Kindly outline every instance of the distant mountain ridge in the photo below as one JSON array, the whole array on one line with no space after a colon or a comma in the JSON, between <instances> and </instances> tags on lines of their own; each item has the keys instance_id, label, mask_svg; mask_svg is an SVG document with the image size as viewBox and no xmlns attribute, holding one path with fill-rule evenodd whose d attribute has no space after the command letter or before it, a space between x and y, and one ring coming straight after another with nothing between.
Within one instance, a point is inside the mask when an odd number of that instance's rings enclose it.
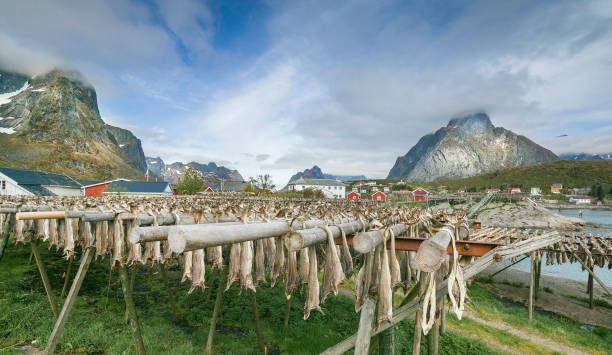
<instances>
[{"instance_id":1,"label":"distant mountain ridge","mask_svg":"<svg viewBox=\"0 0 612 355\"><path fill-rule=\"evenodd\" d=\"M140 140L127 130L106 124L100 116L95 89L90 85L80 73L56 69L44 74L33 77L0 70L0 160L0 165L65 173L76 178L91 179L102 179L120 177L139 179L143 177L146 170L146 164Z\"/></svg>"},{"instance_id":2,"label":"distant mountain ridge","mask_svg":"<svg viewBox=\"0 0 612 355\"><path fill-rule=\"evenodd\" d=\"M367 178L363 175L336 175L323 173L321 169L315 164L311 169L306 169L302 172L299 172L292 176L289 181L290 182L294 181L301 178L326 179L345 181L366 180Z\"/></svg>"},{"instance_id":3,"label":"distant mountain ridge","mask_svg":"<svg viewBox=\"0 0 612 355\"><path fill-rule=\"evenodd\" d=\"M565 160L578 160L582 161L597 160L612 160L612 153L601 153L597 154L585 153L565 153L559 155L560 159Z\"/></svg>"},{"instance_id":4,"label":"distant mountain ridge","mask_svg":"<svg viewBox=\"0 0 612 355\"><path fill-rule=\"evenodd\" d=\"M175 184L180 180L187 168L193 168L200 176L204 181L204 186L209 186L216 191L220 190L221 181L243 181L243 178L237 170L232 170L223 166L218 166L214 161L207 164L203 164L196 162L192 162L185 164L181 162L176 162L167 165L160 157L146 157L146 162L149 172L155 176L165 181Z\"/></svg>"},{"instance_id":5,"label":"distant mountain ridge","mask_svg":"<svg viewBox=\"0 0 612 355\"><path fill-rule=\"evenodd\" d=\"M549 150L544 148L525 137L514 133L502 127L495 127L486 113L476 113L465 117L451 119L446 127L442 127L434 133L423 136L416 145L411 148L406 155L398 157L395 164L388 174L388 178L401 178L417 182L428 182L440 179L457 178L473 176L493 171L505 167L526 166L559 160L557 156Z\"/></svg>"}]
</instances>

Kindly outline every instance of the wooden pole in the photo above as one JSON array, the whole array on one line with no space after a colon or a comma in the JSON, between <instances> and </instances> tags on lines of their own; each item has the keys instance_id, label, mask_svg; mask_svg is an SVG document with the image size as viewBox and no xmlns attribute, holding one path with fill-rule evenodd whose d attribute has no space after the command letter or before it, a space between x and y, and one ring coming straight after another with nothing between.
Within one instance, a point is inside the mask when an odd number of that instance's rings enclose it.
<instances>
[{"instance_id":1,"label":"wooden pole","mask_svg":"<svg viewBox=\"0 0 612 355\"><path fill-rule=\"evenodd\" d=\"M64 283L62 288L60 297L64 297L66 291L69 283L71 269L74 257L70 257L65 275Z\"/></svg>"},{"instance_id":2,"label":"wooden pole","mask_svg":"<svg viewBox=\"0 0 612 355\"><path fill-rule=\"evenodd\" d=\"M354 355L367 355L369 352L371 336L372 336L372 328L376 303L374 299L368 298L363 305L361 309L360 319L356 342L355 343L355 348Z\"/></svg>"},{"instance_id":3,"label":"wooden pole","mask_svg":"<svg viewBox=\"0 0 612 355\"><path fill-rule=\"evenodd\" d=\"M419 282L418 283L419 288L418 291L418 301L417 305L419 306L415 316L414 337L413 335L412 355L419 355L420 351L422 332L422 313L423 313L421 305L422 299L425 292L427 286L426 277L425 273L421 273Z\"/></svg>"},{"instance_id":4,"label":"wooden pole","mask_svg":"<svg viewBox=\"0 0 612 355\"><path fill-rule=\"evenodd\" d=\"M264 344L259 317L257 301L255 292L251 292L252 300L252 304L255 324L256 326L256 332L257 336L258 346L262 352L267 353L266 348Z\"/></svg>"},{"instance_id":5,"label":"wooden pole","mask_svg":"<svg viewBox=\"0 0 612 355\"><path fill-rule=\"evenodd\" d=\"M529 320L531 321L533 317L533 298L534 294L535 272L535 251L531 251L530 268L530 284L529 293L528 306Z\"/></svg>"},{"instance_id":6,"label":"wooden pole","mask_svg":"<svg viewBox=\"0 0 612 355\"><path fill-rule=\"evenodd\" d=\"M283 328L286 329L288 328L289 319L290 315L290 310L291 298L292 298L290 294L287 298L286 296L286 304L284 321Z\"/></svg>"},{"instance_id":7,"label":"wooden pole","mask_svg":"<svg viewBox=\"0 0 612 355\"><path fill-rule=\"evenodd\" d=\"M119 273L122 284L122 290L124 294L124 298L128 315L129 322L132 329L132 333L136 349L137 355L142 355L146 354L141 334L140 328L136 311L133 298L133 293L130 287L129 282L128 273L125 267L121 266L119 269Z\"/></svg>"},{"instance_id":8,"label":"wooden pole","mask_svg":"<svg viewBox=\"0 0 612 355\"><path fill-rule=\"evenodd\" d=\"M212 352L212 345L216 327L217 320L223 292L223 284L225 283L225 279L223 271L221 269L220 274L220 278L214 307L210 325L205 352L205 355L210 355ZM210 287L212 288L212 283Z\"/></svg>"},{"instance_id":9,"label":"wooden pole","mask_svg":"<svg viewBox=\"0 0 612 355\"><path fill-rule=\"evenodd\" d=\"M446 300L446 296L443 297L441 312L441 319L439 331L441 336L442 335L445 333L446 327L446 315L447 311L445 306Z\"/></svg>"},{"instance_id":10,"label":"wooden pole","mask_svg":"<svg viewBox=\"0 0 612 355\"><path fill-rule=\"evenodd\" d=\"M216 270L216 268L213 268L211 272L209 284L206 293L205 299L208 300L209 300L212 292L213 284L214 286L214 281Z\"/></svg>"},{"instance_id":11,"label":"wooden pole","mask_svg":"<svg viewBox=\"0 0 612 355\"><path fill-rule=\"evenodd\" d=\"M39 272L50 304L53 313L56 318L59 316L58 306L55 297L43 262L41 257L37 239L32 239L30 242L33 256L34 255Z\"/></svg>"},{"instance_id":12,"label":"wooden pole","mask_svg":"<svg viewBox=\"0 0 612 355\"><path fill-rule=\"evenodd\" d=\"M168 295L169 303L173 316L173 320L175 324L177 324L179 320L178 313L177 311L175 302L174 297L170 288L168 277L163 263L160 263L160 270L167 294Z\"/></svg>"},{"instance_id":13,"label":"wooden pole","mask_svg":"<svg viewBox=\"0 0 612 355\"><path fill-rule=\"evenodd\" d=\"M132 294L133 294L135 280L136 274L136 270L137 266L135 264L130 271L129 274L130 277L129 282L129 289ZM129 315L127 305L124 314L124 323L129 323Z\"/></svg>"},{"instance_id":14,"label":"wooden pole","mask_svg":"<svg viewBox=\"0 0 612 355\"><path fill-rule=\"evenodd\" d=\"M593 289L593 278L591 274L589 274L588 279L588 284L589 302L589 308L592 309L593 309L593 298L594 294Z\"/></svg>"},{"instance_id":15,"label":"wooden pole","mask_svg":"<svg viewBox=\"0 0 612 355\"><path fill-rule=\"evenodd\" d=\"M538 295L540 286L541 270L542 262L542 257L540 257L538 261L537 259L536 266L535 282L534 299L536 300L538 299Z\"/></svg>"},{"instance_id":16,"label":"wooden pole","mask_svg":"<svg viewBox=\"0 0 612 355\"><path fill-rule=\"evenodd\" d=\"M591 268L586 265L575 253L573 250L572 253L577 260L582 264L589 273L593 279L597 281L599 284L605 291L608 295L612 295L612 292L601 280L591 269Z\"/></svg>"},{"instance_id":17,"label":"wooden pole","mask_svg":"<svg viewBox=\"0 0 612 355\"><path fill-rule=\"evenodd\" d=\"M43 354L53 354L61 335L61 333L73 307L76 296L77 296L92 259L95 253L93 248L87 248L81 259L80 265L73 281L67 297L64 303L61 311L57 319L52 332L50 336Z\"/></svg>"},{"instance_id":18,"label":"wooden pole","mask_svg":"<svg viewBox=\"0 0 612 355\"><path fill-rule=\"evenodd\" d=\"M4 224L2 227L1 225L2 229L0 232L0 260L2 259L10 235L10 217L7 216Z\"/></svg>"}]
</instances>

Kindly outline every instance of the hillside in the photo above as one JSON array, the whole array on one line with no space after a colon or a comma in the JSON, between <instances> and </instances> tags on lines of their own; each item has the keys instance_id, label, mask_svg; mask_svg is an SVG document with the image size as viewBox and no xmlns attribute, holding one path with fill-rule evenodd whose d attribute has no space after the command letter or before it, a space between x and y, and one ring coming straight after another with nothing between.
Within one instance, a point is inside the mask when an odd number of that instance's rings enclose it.
<instances>
[{"instance_id":1,"label":"hillside","mask_svg":"<svg viewBox=\"0 0 612 355\"><path fill-rule=\"evenodd\" d=\"M505 167L526 166L559 160L555 154L535 143L526 137L514 133L502 127L495 127L486 113L477 113L465 117L451 119L446 127L442 127L434 133L423 136L418 142L406 155L398 157L395 164L388 174L388 178L403 178L413 182L427 182L442 179L457 178L473 176L492 171Z\"/></svg>"},{"instance_id":2,"label":"hillside","mask_svg":"<svg viewBox=\"0 0 612 355\"><path fill-rule=\"evenodd\" d=\"M217 164L213 162L206 164L196 162L192 162L185 164L181 162L175 162L171 164L167 164L159 157L154 158L150 157L146 157L146 164L149 171L153 175L165 181L175 184L180 180L187 168L192 168L197 172L204 181L204 186L209 186L215 190L219 190L221 185L221 181L228 182L241 182L244 180L242 176L237 170L233 170Z\"/></svg>"},{"instance_id":3,"label":"hillside","mask_svg":"<svg viewBox=\"0 0 612 355\"><path fill-rule=\"evenodd\" d=\"M436 186L446 186L450 191L460 188L483 190L487 187L499 187L505 184L523 188L540 187L543 192L549 191L550 185L554 183L561 183L566 187L573 187L592 186L601 184L605 192L612 188L612 161L577 161L561 160L555 162L531 166L498 169L494 172L467 178L439 180L429 185Z\"/></svg>"},{"instance_id":4,"label":"hillside","mask_svg":"<svg viewBox=\"0 0 612 355\"><path fill-rule=\"evenodd\" d=\"M4 72L0 71L0 132L0 165L18 168L34 169L65 173L76 178L89 179L103 179L115 177L142 178L146 169L146 165L140 141L130 131L105 124L100 116L95 89L77 72L56 70L31 78L18 74Z\"/></svg>"}]
</instances>

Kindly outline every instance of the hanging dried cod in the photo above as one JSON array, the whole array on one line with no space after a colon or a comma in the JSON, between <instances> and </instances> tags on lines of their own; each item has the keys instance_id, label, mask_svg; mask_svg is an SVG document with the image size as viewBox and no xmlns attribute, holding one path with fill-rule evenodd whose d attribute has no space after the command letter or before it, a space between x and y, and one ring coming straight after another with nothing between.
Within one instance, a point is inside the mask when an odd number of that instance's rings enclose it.
<instances>
[{"instance_id":1,"label":"hanging dried cod","mask_svg":"<svg viewBox=\"0 0 612 355\"><path fill-rule=\"evenodd\" d=\"M240 250L241 248L240 257L240 268L239 273L241 290L249 289L256 292L252 277L253 263L253 241L246 241L241 243Z\"/></svg>"},{"instance_id":2,"label":"hanging dried cod","mask_svg":"<svg viewBox=\"0 0 612 355\"><path fill-rule=\"evenodd\" d=\"M225 291L229 289L233 283L240 280L240 267L241 251L241 247L240 243L235 243L231 245L230 254L230 259L229 264L228 279Z\"/></svg>"},{"instance_id":3,"label":"hanging dried cod","mask_svg":"<svg viewBox=\"0 0 612 355\"><path fill-rule=\"evenodd\" d=\"M193 255L193 251L187 251L183 253L183 273L181 282L184 282L189 279L192 279L192 275Z\"/></svg>"},{"instance_id":4,"label":"hanging dried cod","mask_svg":"<svg viewBox=\"0 0 612 355\"><path fill-rule=\"evenodd\" d=\"M326 298L329 293L333 293L335 297L338 292L338 286L344 279L344 275L333 237L332 233L327 226L321 227L326 231L328 239L328 245L326 250L323 280L322 302L325 302Z\"/></svg>"},{"instance_id":5,"label":"hanging dried cod","mask_svg":"<svg viewBox=\"0 0 612 355\"><path fill-rule=\"evenodd\" d=\"M285 265L285 249L284 244L281 240L280 237L277 242L275 239L276 251L273 270L272 275L271 287L274 287L277 280L279 276L283 273Z\"/></svg>"},{"instance_id":6,"label":"hanging dried cod","mask_svg":"<svg viewBox=\"0 0 612 355\"><path fill-rule=\"evenodd\" d=\"M194 251L193 250L192 261L192 285L187 293L189 294L199 287L204 291L205 285L205 254L204 249L199 249Z\"/></svg>"},{"instance_id":7,"label":"hanging dried cod","mask_svg":"<svg viewBox=\"0 0 612 355\"><path fill-rule=\"evenodd\" d=\"M390 277L391 287L394 288L402 284L402 282L399 262L398 262L396 253L395 244L395 235L392 229L388 227L387 231L391 239L390 245L391 249L388 257L390 266Z\"/></svg>"},{"instance_id":8,"label":"hanging dried cod","mask_svg":"<svg viewBox=\"0 0 612 355\"><path fill-rule=\"evenodd\" d=\"M377 327L384 321L391 321L392 317L392 310L393 302L392 297L393 293L391 285L391 276L389 266L389 258L386 246L386 240L382 246L382 256L379 283L378 302Z\"/></svg>"},{"instance_id":9,"label":"hanging dried cod","mask_svg":"<svg viewBox=\"0 0 612 355\"><path fill-rule=\"evenodd\" d=\"M288 252L287 259L287 264L285 270L286 270L285 281L285 295L288 300L295 289L296 289L299 283L298 277L297 266L297 254L294 250L294 252Z\"/></svg>"},{"instance_id":10,"label":"hanging dried cod","mask_svg":"<svg viewBox=\"0 0 612 355\"><path fill-rule=\"evenodd\" d=\"M305 307L304 320L308 319L312 310L317 310L323 313L322 309L320 308L319 295L318 267L316 249L314 246L308 248L309 258L308 290L308 294L306 300Z\"/></svg>"},{"instance_id":11,"label":"hanging dried cod","mask_svg":"<svg viewBox=\"0 0 612 355\"><path fill-rule=\"evenodd\" d=\"M262 282L266 282L265 258L264 243L264 239L258 239L256 243L255 261L256 277L256 283Z\"/></svg>"},{"instance_id":12,"label":"hanging dried cod","mask_svg":"<svg viewBox=\"0 0 612 355\"><path fill-rule=\"evenodd\" d=\"M309 253L308 248L304 248L299 251L299 271L300 281L302 285L307 284L308 284L309 266Z\"/></svg>"}]
</instances>

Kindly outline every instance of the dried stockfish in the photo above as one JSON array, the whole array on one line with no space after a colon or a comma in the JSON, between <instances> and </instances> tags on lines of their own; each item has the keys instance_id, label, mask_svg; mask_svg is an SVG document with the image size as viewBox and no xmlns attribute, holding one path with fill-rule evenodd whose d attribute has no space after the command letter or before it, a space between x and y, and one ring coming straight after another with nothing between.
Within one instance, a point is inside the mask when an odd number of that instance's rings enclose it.
<instances>
[{"instance_id":1,"label":"dried stockfish","mask_svg":"<svg viewBox=\"0 0 612 355\"><path fill-rule=\"evenodd\" d=\"M128 264L132 264L136 262L143 263L142 247L140 243L131 243L128 238ZM138 227L139 225L138 219L134 219L129 222L130 227L128 228L130 229Z\"/></svg>"},{"instance_id":2,"label":"dried stockfish","mask_svg":"<svg viewBox=\"0 0 612 355\"><path fill-rule=\"evenodd\" d=\"M223 269L223 251L222 246L209 247L211 255L212 253L211 260L212 266L210 266L214 269Z\"/></svg>"},{"instance_id":3,"label":"dried stockfish","mask_svg":"<svg viewBox=\"0 0 612 355\"><path fill-rule=\"evenodd\" d=\"M274 268L275 261L276 255L276 246L275 239L273 238L268 238L264 240L265 255L265 259L267 262L266 269L270 274L272 276Z\"/></svg>"},{"instance_id":4,"label":"dried stockfish","mask_svg":"<svg viewBox=\"0 0 612 355\"><path fill-rule=\"evenodd\" d=\"M359 312L362 306L368 298L371 282L371 278L373 266L374 250L366 255L364 255L365 261L359 271L355 280L355 311Z\"/></svg>"},{"instance_id":5,"label":"dried stockfish","mask_svg":"<svg viewBox=\"0 0 612 355\"><path fill-rule=\"evenodd\" d=\"M64 246L63 244L64 251L64 255L67 259L74 255L75 242L74 225L71 219L65 217L63 225L65 229L64 234Z\"/></svg>"},{"instance_id":6,"label":"dried stockfish","mask_svg":"<svg viewBox=\"0 0 612 355\"><path fill-rule=\"evenodd\" d=\"M299 283L298 277L297 266L297 252L293 251L294 252L288 252L287 259L285 282L285 294L288 300L290 298L292 293L297 287Z\"/></svg>"},{"instance_id":7,"label":"dried stockfish","mask_svg":"<svg viewBox=\"0 0 612 355\"><path fill-rule=\"evenodd\" d=\"M256 292L252 277L253 265L254 258L253 249L253 241L246 241L241 243L240 250L240 268L239 273L241 290L251 289L254 292Z\"/></svg>"},{"instance_id":8,"label":"dried stockfish","mask_svg":"<svg viewBox=\"0 0 612 355\"><path fill-rule=\"evenodd\" d=\"M378 304L377 323L378 327L384 321L391 321L392 317L392 311L393 301L392 299L393 293L391 285L391 276L389 266L389 258L386 246L386 243L383 243L382 248L381 268L379 281Z\"/></svg>"},{"instance_id":9,"label":"dried stockfish","mask_svg":"<svg viewBox=\"0 0 612 355\"><path fill-rule=\"evenodd\" d=\"M353 267L353 263L348 244L345 231L342 228L338 227L341 233L342 244L341 248L340 246L341 251L340 255L342 256L341 261L344 273L346 278L350 278L354 272Z\"/></svg>"},{"instance_id":10,"label":"dried stockfish","mask_svg":"<svg viewBox=\"0 0 612 355\"><path fill-rule=\"evenodd\" d=\"M307 284L308 282L309 268L309 253L307 248L304 248L300 250L299 255L299 270L300 280L301 284Z\"/></svg>"},{"instance_id":11,"label":"dried stockfish","mask_svg":"<svg viewBox=\"0 0 612 355\"><path fill-rule=\"evenodd\" d=\"M24 233L25 225L25 221L23 220L16 220L15 225L14 233L14 237L16 242L24 242L25 240Z\"/></svg>"},{"instance_id":12,"label":"dried stockfish","mask_svg":"<svg viewBox=\"0 0 612 355\"><path fill-rule=\"evenodd\" d=\"M227 291L233 283L240 280L240 267L241 251L241 247L240 243L235 243L231 245L230 253L229 268L228 275L228 279L225 291Z\"/></svg>"},{"instance_id":13,"label":"dried stockfish","mask_svg":"<svg viewBox=\"0 0 612 355\"><path fill-rule=\"evenodd\" d=\"M49 238L48 242L50 246L55 246L57 249L58 243L58 223L56 219L50 219L49 222Z\"/></svg>"},{"instance_id":14,"label":"dried stockfish","mask_svg":"<svg viewBox=\"0 0 612 355\"><path fill-rule=\"evenodd\" d=\"M395 247L395 235L392 229L387 229L389 234L391 238L391 248L390 252L388 256L390 267L390 277L391 287L394 288L402 284L401 276L400 267L399 263L397 259ZM386 250L386 246L384 249ZM384 265L384 260L383 263Z\"/></svg>"},{"instance_id":15,"label":"dried stockfish","mask_svg":"<svg viewBox=\"0 0 612 355\"><path fill-rule=\"evenodd\" d=\"M312 310L317 310L323 313L322 309L320 308L319 295L318 267L316 250L314 246L308 248L309 258L308 290L308 294L306 300L305 307L304 320L308 319Z\"/></svg>"},{"instance_id":16,"label":"dried stockfish","mask_svg":"<svg viewBox=\"0 0 612 355\"><path fill-rule=\"evenodd\" d=\"M255 263L256 275L256 283L261 282L266 282L265 262L264 239L258 239L256 243Z\"/></svg>"},{"instance_id":17,"label":"dried stockfish","mask_svg":"<svg viewBox=\"0 0 612 355\"><path fill-rule=\"evenodd\" d=\"M181 282L184 282L189 279L192 279L193 254L193 251L185 251L183 255L183 273Z\"/></svg>"},{"instance_id":18,"label":"dried stockfish","mask_svg":"<svg viewBox=\"0 0 612 355\"><path fill-rule=\"evenodd\" d=\"M276 251L274 263L274 266L271 278L271 287L274 287L277 280L279 276L283 273L285 265L285 247L283 242L279 239L277 243L275 239Z\"/></svg>"},{"instance_id":19,"label":"dried stockfish","mask_svg":"<svg viewBox=\"0 0 612 355\"><path fill-rule=\"evenodd\" d=\"M112 264L113 268L117 262L121 266L123 266L124 248L124 234L123 221L118 215L113 222L113 252Z\"/></svg>"},{"instance_id":20,"label":"dried stockfish","mask_svg":"<svg viewBox=\"0 0 612 355\"><path fill-rule=\"evenodd\" d=\"M328 244L325 257L325 262L323 279L322 302L325 302L326 298L329 293L332 293L336 296L338 292L338 286L344 279L344 275L333 237L332 233L326 225L322 228L326 231L328 239Z\"/></svg>"},{"instance_id":21,"label":"dried stockfish","mask_svg":"<svg viewBox=\"0 0 612 355\"><path fill-rule=\"evenodd\" d=\"M199 249L194 251L193 250L192 259L192 285L187 293L189 294L199 287L204 291L205 285L205 256L204 249Z\"/></svg>"},{"instance_id":22,"label":"dried stockfish","mask_svg":"<svg viewBox=\"0 0 612 355\"><path fill-rule=\"evenodd\" d=\"M83 220L79 220L79 229L80 236L79 238L81 242L81 245L85 248L92 247L94 243L94 237L92 233L91 226L90 222L87 222Z\"/></svg>"},{"instance_id":23,"label":"dried stockfish","mask_svg":"<svg viewBox=\"0 0 612 355\"><path fill-rule=\"evenodd\" d=\"M374 294L377 292L380 279L381 261L381 253L382 255L381 244L375 248L372 269L372 277L370 285L370 293Z\"/></svg>"}]
</instances>

